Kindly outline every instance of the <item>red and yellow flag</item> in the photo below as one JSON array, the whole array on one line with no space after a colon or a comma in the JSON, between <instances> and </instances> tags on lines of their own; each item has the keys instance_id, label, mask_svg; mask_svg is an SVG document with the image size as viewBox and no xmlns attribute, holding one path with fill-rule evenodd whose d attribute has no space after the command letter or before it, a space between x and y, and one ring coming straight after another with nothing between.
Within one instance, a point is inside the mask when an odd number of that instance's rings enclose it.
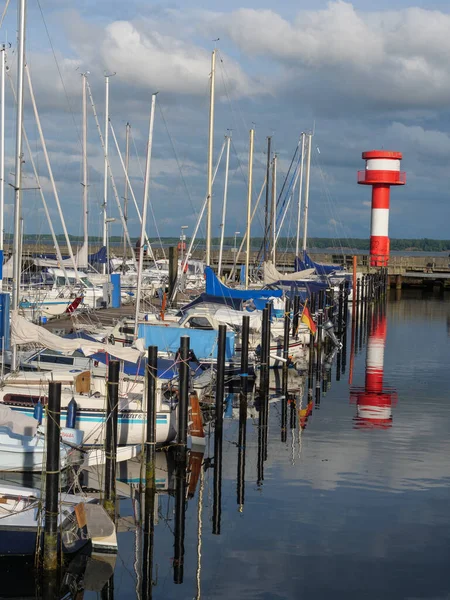
<instances>
[{"instance_id":1,"label":"red and yellow flag","mask_svg":"<svg viewBox=\"0 0 450 600\"><path fill-rule=\"evenodd\" d=\"M305 305L302 314L301 318L301 322L307 325L311 333L315 334L317 329L316 325L313 320L309 310L306 304Z\"/></svg>"}]
</instances>

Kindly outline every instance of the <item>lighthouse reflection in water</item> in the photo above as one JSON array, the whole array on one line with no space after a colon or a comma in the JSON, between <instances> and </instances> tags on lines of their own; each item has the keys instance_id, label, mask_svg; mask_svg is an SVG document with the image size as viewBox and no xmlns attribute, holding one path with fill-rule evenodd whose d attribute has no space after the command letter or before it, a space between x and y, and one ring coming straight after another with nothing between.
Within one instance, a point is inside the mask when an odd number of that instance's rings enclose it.
<instances>
[{"instance_id":1,"label":"lighthouse reflection in water","mask_svg":"<svg viewBox=\"0 0 450 600\"><path fill-rule=\"evenodd\" d=\"M392 409L397 403L397 394L395 390L384 385L384 355L387 331L387 318L384 310L373 312L369 319L369 326L366 351L365 376L365 387L352 387L350 391L350 402L356 403L357 413L354 422L355 428L362 429L387 429L391 427L393 422Z\"/></svg>"}]
</instances>

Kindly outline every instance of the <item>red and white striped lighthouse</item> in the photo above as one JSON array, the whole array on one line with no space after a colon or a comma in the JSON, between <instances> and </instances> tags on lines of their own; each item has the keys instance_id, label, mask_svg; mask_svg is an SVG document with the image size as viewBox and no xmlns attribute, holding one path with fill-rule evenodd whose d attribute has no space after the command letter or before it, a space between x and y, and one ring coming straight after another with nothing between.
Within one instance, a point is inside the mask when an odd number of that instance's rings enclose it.
<instances>
[{"instance_id":1,"label":"red and white striped lighthouse","mask_svg":"<svg viewBox=\"0 0 450 600\"><path fill-rule=\"evenodd\" d=\"M399 152L380 150L374 150L361 153L362 157L366 162L365 170L358 172L358 184L372 185L371 235L370 244L370 265L376 267L383 267L388 265L389 255L389 240L388 233L390 190L390 185L404 185L406 181L406 173L400 171L400 162L403 154Z\"/></svg>"}]
</instances>

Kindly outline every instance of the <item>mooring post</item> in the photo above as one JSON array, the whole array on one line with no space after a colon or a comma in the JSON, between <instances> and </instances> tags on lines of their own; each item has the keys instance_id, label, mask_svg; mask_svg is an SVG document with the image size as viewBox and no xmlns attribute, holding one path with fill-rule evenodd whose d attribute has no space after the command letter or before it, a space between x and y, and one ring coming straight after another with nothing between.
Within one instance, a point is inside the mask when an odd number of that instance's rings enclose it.
<instances>
[{"instance_id":1,"label":"mooring post","mask_svg":"<svg viewBox=\"0 0 450 600\"><path fill-rule=\"evenodd\" d=\"M147 369L147 415L146 438L146 487L155 485L155 463L156 441L156 416L157 410L156 403L157 381L157 362L158 348L155 346L148 346Z\"/></svg>"},{"instance_id":2,"label":"mooring post","mask_svg":"<svg viewBox=\"0 0 450 600\"><path fill-rule=\"evenodd\" d=\"M340 340L342 334L343 320L343 314L344 292L344 284L341 282L339 285L338 309L338 332L337 330L338 339Z\"/></svg>"},{"instance_id":3,"label":"mooring post","mask_svg":"<svg viewBox=\"0 0 450 600\"><path fill-rule=\"evenodd\" d=\"M300 303L300 297L296 294L294 297L293 311L292 330L292 337L298 336L297 335L299 325L300 313L299 315Z\"/></svg>"},{"instance_id":4,"label":"mooring post","mask_svg":"<svg viewBox=\"0 0 450 600\"><path fill-rule=\"evenodd\" d=\"M241 376L240 380L241 384L241 394L247 395L248 391L248 366L249 344L249 334L250 318L247 314L242 317L242 324L241 347Z\"/></svg>"},{"instance_id":5,"label":"mooring post","mask_svg":"<svg viewBox=\"0 0 450 600\"><path fill-rule=\"evenodd\" d=\"M189 388L189 362L190 340L189 336L181 336L180 341L180 354L179 377L179 393L178 416L178 444L185 447L187 443L188 423Z\"/></svg>"},{"instance_id":6,"label":"mooring post","mask_svg":"<svg viewBox=\"0 0 450 600\"><path fill-rule=\"evenodd\" d=\"M178 275L178 252L176 247L171 246L169 249L169 267L168 290L168 298L170 299L175 298L175 292L177 283Z\"/></svg>"},{"instance_id":7,"label":"mooring post","mask_svg":"<svg viewBox=\"0 0 450 600\"><path fill-rule=\"evenodd\" d=\"M348 284L344 284L343 293L343 313L342 317L343 323L343 327L344 333L347 328L348 323L349 307L349 296L350 290Z\"/></svg>"},{"instance_id":8,"label":"mooring post","mask_svg":"<svg viewBox=\"0 0 450 600\"><path fill-rule=\"evenodd\" d=\"M260 393L262 391L263 419L264 447L264 461L267 457L268 424L269 414L269 377L270 355L270 312L269 305L265 305L267 306L263 309L262 320L261 356L260 371Z\"/></svg>"},{"instance_id":9,"label":"mooring post","mask_svg":"<svg viewBox=\"0 0 450 600\"><path fill-rule=\"evenodd\" d=\"M325 314L325 321L329 320L333 320L334 312L334 293L332 289L331 288L327 288L325 292L325 304L326 306L324 310Z\"/></svg>"},{"instance_id":10,"label":"mooring post","mask_svg":"<svg viewBox=\"0 0 450 600\"><path fill-rule=\"evenodd\" d=\"M214 490L213 513L213 534L220 535L221 525L221 496L222 474L222 454L223 432L223 418L224 398L225 376L224 378L225 366L226 342L226 325L219 325L217 369L215 397L215 422L214 445Z\"/></svg>"},{"instance_id":11,"label":"mooring post","mask_svg":"<svg viewBox=\"0 0 450 600\"><path fill-rule=\"evenodd\" d=\"M356 319L359 320L360 315L361 311L360 310L361 290L361 280L363 279L358 279L356 285Z\"/></svg>"},{"instance_id":12,"label":"mooring post","mask_svg":"<svg viewBox=\"0 0 450 600\"><path fill-rule=\"evenodd\" d=\"M288 379L289 357L289 343L290 321L290 299L286 298L285 303L284 326L283 351L282 378L282 402L281 425L281 441L286 443L287 437L287 414L288 392Z\"/></svg>"},{"instance_id":13,"label":"mooring post","mask_svg":"<svg viewBox=\"0 0 450 600\"><path fill-rule=\"evenodd\" d=\"M116 512L116 459L118 439L118 412L119 390L119 383L120 361L116 360L110 360L108 370L107 394L106 411L106 429L105 452L105 485L104 506L113 521L115 522Z\"/></svg>"},{"instance_id":14,"label":"mooring post","mask_svg":"<svg viewBox=\"0 0 450 600\"><path fill-rule=\"evenodd\" d=\"M49 393L47 409L47 427L46 472L45 511L43 560L43 566L45 571L55 571L58 567L58 529L60 458L60 422L61 400L61 382L49 382Z\"/></svg>"}]
</instances>

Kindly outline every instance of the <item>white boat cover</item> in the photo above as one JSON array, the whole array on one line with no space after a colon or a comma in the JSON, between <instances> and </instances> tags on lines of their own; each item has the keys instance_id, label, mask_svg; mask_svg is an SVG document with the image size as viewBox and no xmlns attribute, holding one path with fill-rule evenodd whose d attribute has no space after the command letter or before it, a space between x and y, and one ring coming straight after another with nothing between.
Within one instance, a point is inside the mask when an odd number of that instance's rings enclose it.
<instances>
[{"instance_id":1,"label":"white boat cover","mask_svg":"<svg viewBox=\"0 0 450 600\"><path fill-rule=\"evenodd\" d=\"M16 311L11 311L11 343L16 345L31 344L29 343L38 344L49 349L64 353L72 353L79 349L86 357L100 352L109 354L119 359L136 363L142 356L141 352L135 349L106 343L94 342L81 338L67 339L54 334L40 326L29 322Z\"/></svg>"},{"instance_id":2,"label":"white boat cover","mask_svg":"<svg viewBox=\"0 0 450 600\"><path fill-rule=\"evenodd\" d=\"M264 282L266 285L275 283L281 280L296 281L307 280L315 278L315 269L306 269L302 271L284 274L278 271L275 267L272 262L264 262Z\"/></svg>"},{"instance_id":3,"label":"white boat cover","mask_svg":"<svg viewBox=\"0 0 450 600\"><path fill-rule=\"evenodd\" d=\"M260 311L253 311L255 312L233 310L225 307L219 309L214 313L214 317L219 323L234 326L242 326L242 318L244 315L249 316L250 320L249 326L251 331L259 332L261 329L262 318L261 320L262 312Z\"/></svg>"},{"instance_id":4,"label":"white boat cover","mask_svg":"<svg viewBox=\"0 0 450 600\"><path fill-rule=\"evenodd\" d=\"M10 430L11 433L16 435L32 437L37 433L38 421L34 418L13 410L7 406L0 404L0 427L4 427Z\"/></svg>"},{"instance_id":5,"label":"white boat cover","mask_svg":"<svg viewBox=\"0 0 450 600\"><path fill-rule=\"evenodd\" d=\"M74 256L75 263L76 269L84 269L88 268L88 248L87 244L83 244L83 245L77 252ZM54 259L34 258L34 265L41 267L57 267L61 268L61 264L59 260ZM61 261L65 267L70 268L74 268L73 262L70 257Z\"/></svg>"}]
</instances>

